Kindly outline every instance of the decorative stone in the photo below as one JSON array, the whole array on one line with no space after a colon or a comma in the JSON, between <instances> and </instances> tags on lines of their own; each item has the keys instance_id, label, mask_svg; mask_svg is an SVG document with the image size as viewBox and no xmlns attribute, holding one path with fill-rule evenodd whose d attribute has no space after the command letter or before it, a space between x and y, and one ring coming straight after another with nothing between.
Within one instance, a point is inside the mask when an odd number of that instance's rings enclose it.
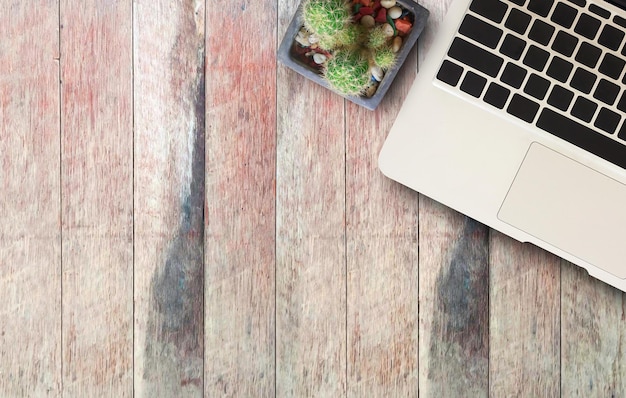
<instances>
[{"instance_id":1,"label":"decorative stone","mask_svg":"<svg viewBox=\"0 0 626 398\"><path fill-rule=\"evenodd\" d=\"M383 25L383 33L384 33L386 37L390 37L394 36L395 30L394 32L394 28L388 23L386 23Z\"/></svg>"},{"instance_id":2,"label":"decorative stone","mask_svg":"<svg viewBox=\"0 0 626 398\"><path fill-rule=\"evenodd\" d=\"M313 34L311 34L308 38L309 43L311 44L315 44L319 42L319 37Z\"/></svg>"},{"instance_id":3,"label":"decorative stone","mask_svg":"<svg viewBox=\"0 0 626 398\"><path fill-rule=\"evenodd\" d=\"M389 9L387 14L393 19L395 19L399 18L402 14L402 10L400 7L396 6L393 7Z\"/></svg>"},{"instance_id":4,"label":"decorative stone","mask_svg":"<svg viewBox=\"0 0 626 398\"><path fill-rule=\"evenodd\" d=\"M400 49L402 45L402 38L399 36L398 36L394 38L392 44L392 50L397 53Z\"/></svg>"},{"instance_id":5,"label":"decorative stone","mask_svg":"<svg viewBox=\"0 0 626 398\"><path fill-rule=\"evenodd\" d=\"M369 28L374 27L375 23L375 20L373 16L369 15L365 15L361 18L360 22L364 27Z\"/></svg>"},{"instance_id":6,"label":"decorative stone","mask_svg":"<svg viewBox=\"0 0 626 398\"><path fill-rule=\"evenodd\" d=\"M316 52L313 56L313 59L316 64L322 64L327 61L327 56L323 54L317 53Z\"/></svg>"},{"instance_id":7,"label":"decorative stone","mask_svg":"<svg viewBox=\"0 0 626 398\"><path fill-rule=\"evenodd\" d=\"M372 84L368 86L365 91L365 96L369 98L370 98L375 94L378 87L378 85L376 84Z\"/></svg>"},{"instance_id":8,"label":"decorative stone","mask_svg":"<svg viewBox=\"0 0 626 398\"><path fill-rule=\"evenodd\" d=\"M396 4L396 0L381 0L380 3L381 6L388 9L395 6Z\"/></svg>"},{"instance_id":9,"label":"decorative stone","mask_svg":"<svg viewBox=\"0 0 626 398\"><path fill-rule=\"evenodd\" d=\"M304 47L309 47L311 43L309 41L309 34L306 30L302 29L298 32L298 33L295 38L295 41L299 44Z\"/></svg>"},{"instance_id":10,"label":"decorative stone","mask_svg":"<svg viewBox=\"0 0 626 398\"><path fill-rule=\"evenodd\" d=\"M382 68L376 65L370 68L370 72L372 76L375 80L379 82L383 80L382 79L384 75Z\"/></svg>"}]
</instances>

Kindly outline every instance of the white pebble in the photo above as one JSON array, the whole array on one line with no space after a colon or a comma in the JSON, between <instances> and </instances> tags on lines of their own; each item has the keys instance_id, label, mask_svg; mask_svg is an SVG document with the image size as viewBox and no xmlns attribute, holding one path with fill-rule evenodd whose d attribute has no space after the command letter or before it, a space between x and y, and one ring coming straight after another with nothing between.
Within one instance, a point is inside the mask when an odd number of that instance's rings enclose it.
<instances>
[{"instance_id":1,"label":"white pebble","mask_svg":"<svg viewBox=\"0 0 626 398\"><path fill-rule=\"evenodd\" d=\"M400 17L402 13L402 9L396 5L388 10L387 15L393 19L396 19Z\"/></svg>"},{"instance_id":2,"label":"white pebble","mask_svg":"<svg viewBox=\"0 0 626 398\"><path fill-rule=\"evenodd\" d=\"M385 23L383 26L383 32L386 37L392 37L394 34L394 29L389 23Z\"/></svg>"},{"instance_id":3,"label":"white pebble","mask_svg":"<svg viewBox=\"0 0 626 398\"><path fill-rule=\"evenodd\" d=\"M308 40L310 44L314 44L319 42L319 37L313 34L311 34L308 38Z\"/></svg>"},{"instance_id":4,"label":"white pebble","mask_svg":"<svg viewBox=\"0 0 626 398\"><path fill-rule=\"evenodd\" d=\"M399 36L398 36L394 38L392 44L392 48L393 52L397 52L400 50L402 43L402 38Z\"/></svg>"},{"instance_id":5,"label":"white pebble","mask_svg":"<svg viewBox=\"0 0 626 398\"><path fill-rule=\"evenodd\" d=\"M362 17L360 21L361 23L364 27L369 28L373 27L375 24L375 20L373 16L369 15L366 15Z\"/></svg>"},{"instance_id":6,"label":"white pebble","mask_svg":"<svg viewBox=\"0 0 626 398\"><path fill-rule=\"evenodd\" d=\"M381 0L380 5L381 3L381 6L388 9L396 5L396 0Z\"/></svg>"},{"instance_id":7,"label":"white pebble","mask_svg":"<svg viewBox=\"0 0 626 398\"><path fill-rule=\"evenodd\" d=\"M370 71L371 75L379 82L381 81L384 75L382 68L376 65L372 67L371 66Z\"/></svg>"},{"instance_id":8,"label":"white pebble","mask_svg":"<svg viewBox=\"0 0 626 398\"><path fill-rule=\"evenodd\" d=\"M313 59L316 64L323 64L327 59L326 55L318 53L316 53L313 55Z\"/></svg>"}]
</instances>

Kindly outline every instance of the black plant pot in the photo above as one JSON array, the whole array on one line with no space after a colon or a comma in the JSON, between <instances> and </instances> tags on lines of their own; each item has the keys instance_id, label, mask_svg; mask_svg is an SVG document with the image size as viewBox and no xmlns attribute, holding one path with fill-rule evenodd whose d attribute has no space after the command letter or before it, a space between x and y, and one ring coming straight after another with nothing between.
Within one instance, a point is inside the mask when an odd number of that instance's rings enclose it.
<instances>
[{"instance_id":1,"label":"black plant pot","mask_svg":"<svg viewBox=\"0 0 626 398\"><path fill-rule=\"evenodd\" d=\"M379 105L409 53L423 30L429 14L429 10L410 0L395 0L398 4L412 15L413 25L408 35L404 37L398 56L396 64L386 72L375 93L371 97L361 96L349 96L337 93L350 101L373 111ZM285 34L278 50L277 58L282 64L309 79L327 88L332 90L328 83L322 78L321 68L306 63L298 50L299 44L295 41L295 37L303 26L302 11L301 3Z\"/></svg>"}]
</instances>

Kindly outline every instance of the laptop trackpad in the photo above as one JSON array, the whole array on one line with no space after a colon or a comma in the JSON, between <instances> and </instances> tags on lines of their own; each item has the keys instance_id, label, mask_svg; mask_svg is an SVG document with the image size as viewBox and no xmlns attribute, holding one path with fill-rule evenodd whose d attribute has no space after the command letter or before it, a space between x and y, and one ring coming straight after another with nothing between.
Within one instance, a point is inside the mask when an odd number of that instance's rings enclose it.
<instances>
[{"instance_id":1,"label":"laptop trackpad","mask_svg":"<svg viewBox=\"0 0 626 398\"><path fill-rule=\"evenodd\" d=\"M620 278L626 278L626 194L626 186L619 182L537 143L533 142L498 214L499 219L527 233L610 273Z\"/></svg>"}]
</instances>

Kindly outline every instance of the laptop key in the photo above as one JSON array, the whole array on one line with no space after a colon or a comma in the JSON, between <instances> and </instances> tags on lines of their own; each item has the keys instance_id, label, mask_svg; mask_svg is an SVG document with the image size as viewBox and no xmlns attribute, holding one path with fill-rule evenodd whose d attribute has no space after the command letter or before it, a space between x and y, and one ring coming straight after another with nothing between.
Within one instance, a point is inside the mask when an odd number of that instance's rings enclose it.
<instances>
[{"instance_id":1,"label":"laptop key","mask_svg":"<svg viewBox=\"0 0 626 398\"><path fill-rule=\"evenodd\" d=\"M575 18L578 13L576 9L564 3L558 3L551 17L551 21L552 21L563 27L567 28L571 27Z\"/></svg>"},{"instance_id":2,"label":"laptop key","mask_svg":"<svg viewBox=\"0 0 626 398\"><path fill-rule=\"evenodd\" d=\"M492 82L489 86L484 96L483 100L487 103L497 108L502 109L506 103L510 94L510 90L497 84Z\"/></svg>"},{"instance_id":3,"label":"laptop key","mask_svg":"<svg viewBox=\"0 0 626 398\"><path fill-rule=\"evenodd\" d=\"M449 56L457 60L461 63L465 64L489 76L494 77L497 75L504 61L503 59L461 38L457 37L454 40L448 52Z\"/></svg>"},{"instance_id":4,"label":"laptop key","mask_svg":"<svg viewBox=\"0 0 626 398\"><path fill-rule=\"evenodd\" d=\"M617 85L605 79L601 79L598 84L596 89L593 95L593 97L603 102L608 105L612 105L615 101L620 91L620 87Z\"/></svg>"},{"instance_id":5,"label":"laptop key","mask_svg":"<svg viewBox=\"0 0 626 398\"><path fill-rule=\"evenodd\" d=\"M591 16L587 14L582 14L579 19L574 30L577 33L591 40L595 37L599 28L601 24L600 20Z\"/></svg>"},{"instance_id":6,"label":"laptop key","mask_svg":"<svg viewBox=\"0 0 626 398\"><path fill-rule=\"evenodd\" d=\"M586 94L589 94L596 80L596 75L590 72L579 67L575 72L570 83L570 86Z\"/></svg>"},{"instance_id":7,"label":"laptop key","mask_svg":"<svg viewBox=\"0 0 626 398\"><path fill-rule=\"evenodd\" d=\"M547 16L555 0L530 0L530 1L527 7L529 11L537 14L543 17Z\"/></svg>"},{"instance_id":8,"label":"laptop key","mask_svg":"<svg viewBox=\"0 0 626 398\"><path fill-rule=\"evenodd\" d=\"M598 70L603 74L616 80L619 78L626 63L623 59L617 57L609 53L606 53L600 65Z\"/></svg>"},{"instance_id":9,"label":"laptop key","mask_svg":"<svg viewBox=\"0 0 626 398\"><path fill-rule=\"evenodd\" d=\"M620 115L608 109L603 107L601 108L595 121L594 126L610 134L614 133L620 121Z\"/></svg>"},{"instance_id":10,"label":"laptop key","mask_svg":"<svg viewBox=\"0 0 626 398\"><path fill-rule=\"evenodd\" d=\"M471 71L468 71L460 86L460 89L465 92L472 96L477 98L481 95L485 85L486 85L486 79L483 77Z\"/></svg>"},{"instance_id":11,"label":"laptop key","mask_svg":"<svg viewBox=\"0 0 626 398\"><path fill-rule=\"evenodd\" d=\"M554 56L547 69L546 74L551 77L563 83L567 81L573 68L573 64L572 63L557 56Z\"/></svg>"},{"instance_id":12,"label":"laptop key","mask_svg":"<svg viewBox=\"0 0 626 398\"><path fill-rule=\"evenodd\" d=\"M531 123L534 119L539 109L539 104L536 102L518 94L514 94L507 108L507 113L508 113L526 122Z\"/></svg>"},{"instance_id":13,"label":"laptop key","mask_svg":"<svg viewBox=\"0 0 626 398\"><path fill-rule=\"evenodd\" d=\"M461 76L463 72L463 68L460 66L447 60L444 60L439 70L436 78L452 86L456 86L459 81Z\"/></svg>"},{"instance_id":14,"label":"laptop key","mask_svg":"<svg viewBox=\"0 0 626 398\"><path fill-rule=\"evenodd\" d=\"M599 44L612 50L617 51L620 46L625 34L622 30L616 28L610 25L605 25L598 39Z\"/></svg>"},{"instance_id":15,"label":"laptop key","mask_svg":"<svg viewBox=\"0 0 626 398\"><path fill-rule=\"evenodd\" d=\"M524 68L518 66L512 63L507 63L500 78L502 82L512 87L519 89L521 86L523 81L526 76L527 72Z\"/></svg>"},{"instance_id":16,"label":"laptop key","mask_svg":"<svg viewBox=\"0 0 626 398\"><path fill-rule=\"evenodd\" d=\"M501 22L508 8L506 4L501 1L497 0L473 0L470 6L470 10L480 15L497 23Z\"/></svg>"},{"instance_id":17,"label":"laptop key","mask_svg":"<svg viewBox=\"0 0 626 398\"><path fill-rule=\"evenodd\" d=\"M540 114L536 125L541 129L585 150L594 154L622 168L626 168L626 146L602 134L595 130L577 122L548 108L544 108Z\"/></svg>"},{"instance_id":18,"label":"laptop key","mask_svg":"<svg viewBox=\"0 0 626 398\"><path fill-rule=\"evenodd\" d=\"M531 20L531 16L513 7L505 23L505 27L515 32L520 34L524 34L529 25Z\"/></svg>"},{"instance_id":19,"label":"laptop key","mask_svg":"<svg viewBox=\"0 0 626 398\"><path fill-rule=\"evenodd\" d=\"M543 45L547 45L549 42L553 34L555 29L553 26L546 23L540 20L535 20L532 26L528 35L530 39Z\"/></svg>"},{"instance_id":20,"label":"laptop key","mask_svg":"<svg viewBox=\"0 0 626 398\"><path fill-rule=\"evenodd\" d=\"M621 111L626 113L626 90L622 95L617 105L617 108Z\"/></svg>"},{"instance_id":21,"label":"laptop key","mask_svg":"<svg viewBox=\"0 0 626 398\"><path fill-rule=\"evenodd\" d=\"M598 61L602 53L601 49L590 44L591 43L583 42L580 47L575 57L575 60L591 68L594 68Z\"/></svg>"},{"instance_id":22,"label":"laptop key","mask_svg":"<svg viewBox=\"0 0 626 398\"><path fill-rule=\"evenodd\" d=\"M526 55L524 58L523 63L528 66L538 71L542 71L546 64L548 60L549 56L548 52L536 46L531 45L528 50Z\"/></svg>"},{"instance_id":23,"label":"laptop key","mask_svg":"<svg viewBox=\"0 0 626 398\"><path fill-rule=\"evenodd\" d=\"M586 122L590 122L597 108L597 104L583 97L578 97L575 102L570 113L575 117Z\"/></svg>"},{"instance_id":24,"label":"laptop key","mask_svg":"<svg viewBox=\"0 0 626 398\"><path fill-rule=\"evenodd\" d=\"M563 31L559 31L552 45L552 49L568 57L572 55L576 46L578 43L578 38L567 33Z\"/></svg>"},{"instance_id":25,"label":"laptop key","mask_svg":"<svg viewBox=\"0 0 626 398\"><path fill-rule=\"evenodd\" d=\"M545 96L550 86L550 82L547 80L533 73L530 76L524 88L524 92L541 101Z\"/></svg>"},{"instance_id":26,"label":"laptop key","mask_svg":"<svg viewBox=\"0 0 626 398\"><path fill-rule=\"evenodd\" d=\"M490 48L495 49L503 33L502 30L487 23L469 14L465 16L465 17L459 29L459 33L480 43Z\"/></svg>"},{"instance_id":27,"label":"laptop key","mask_svg":"<svg viewBox=\"0 0 626 398\"><path fill-rule=\"evenodd\" d=\"M552 90L547 100L548 104L549 104L563 111L567 110L574 96L573 92L559 85L555 85Z\"/></svg>"},{"instance_id":28,"label":"laptop key","mask_svg":"<svg viewBox=\"0 0 626 398\"><path fill-rule=\"evenodd\" d=\"M525 41L517 37L510 34L507 34L504 39L499 51L504 55L516 60L519 60L524 50L526 45Z\"/></svg>"}]
</instances>

